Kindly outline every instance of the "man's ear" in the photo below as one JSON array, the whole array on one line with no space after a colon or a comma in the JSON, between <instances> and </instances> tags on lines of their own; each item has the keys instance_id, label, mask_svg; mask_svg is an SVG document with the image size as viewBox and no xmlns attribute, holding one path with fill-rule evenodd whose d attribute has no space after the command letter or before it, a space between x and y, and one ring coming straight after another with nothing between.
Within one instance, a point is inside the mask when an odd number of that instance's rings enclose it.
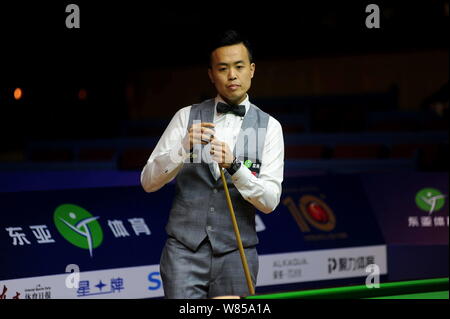
<instances>
[{"instance_id":1,"label":"man's ear","mask_svg":"<svg viewBox=\"0 0 450 319\"><path fill-rule=\"evenodd\" d=\"M256 66L255 63L251 63L250 66L251 78L253 78Z\"/></svg>"},{"instance_id":2,"label":"man's ear","mask_svg":"<svg viewBox=\"0 0 450 319\"><path fill-rule=\"evenodd\" d=\"M212 73L212 69L210 68L208 68L208 75L210 79L210 80L214 85L214 81Z\"/></svg>"}]
</instances>

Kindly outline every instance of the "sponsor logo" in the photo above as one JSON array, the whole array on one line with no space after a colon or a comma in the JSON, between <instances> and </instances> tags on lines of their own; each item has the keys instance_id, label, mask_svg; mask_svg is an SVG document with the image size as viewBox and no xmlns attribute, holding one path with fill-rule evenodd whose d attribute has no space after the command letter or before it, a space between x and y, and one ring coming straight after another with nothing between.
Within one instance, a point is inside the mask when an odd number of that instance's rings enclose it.
<instances>
[{"instance_id":1,"label":"sponsor logo","mask_svg":"<svg viewBox=\"0 0 450 319\"><path fill-rule=\"evenodd\" d=\"M85 209L79 206L72 204L62 204L56 208L53 217L54 224L61 236L75 246L84 249L89 250L90 256L93 257L93 250L101 245L103 241L103 230L99 222L99 217L93 215ZM128 219L129 225L124 224L124 221L120 219L108 219L105 223L109 228L114 238L128 237L146 235L151 235L151 231L143 218L135 217ZM30 232L34 235L37 244L47 244L56 242L51 233L47 225L29 225ZM5 229L12 240L12 246L27 246L32 244L24 228L15 226L16 227L6 227ZM129 231L131 226L133 232Z\"/></svg>"},{"instance_id":2,"label":"sponsor logo","mask_svg":"<svg viewBox=\"0 0 450 319\"><path fill-rule=\"evenodd\" d=\"M330 207L321 199L312 195L304 195L300 197L298 208L292 198L288 197L284 199L283 204L287 206L297 223L302 232L311 232L310 225L321 231L329 232L335 229L336 225L336 218Z\"/></svg>"},{"instance_id":3,"label":"sponsor logo","mask_svg":"<svg viewBox=\"0 0 450 319\"><path fill-rule=\"evenodd\" d=\"M273 261L273 266L272 279L275 280L285 280L283 279L293 280L301 278L303 273L303 269L302 268L308 265L306 258L297 258L289 258L277 259Z\"/></svg>"},{"instance_id":4,"label":"sponsor logo","mask_svg":"<svg viewBox=\"0 0 450 319\"><path fill-rule=\"evenodd\" d=\"M54 222L57 229L62 236L73 245L83 249L88 249L91 257L93 257L93 249L101 245L103 238L103 232L98 220L97 222L98 216L93 216L85 209L79 206L71 204L64 204L57 207L54 214Z\"/></svg>"},{"instance_id":5,"label":"sponsor logo","mask_svg":"<svg viewBox=\"0 0 450 319\"><path fill-rule=\"evenodd\" d=\"M150 284L147 289L152 291L160 289L162 287L162 283L160 275L160 272L155 271L150 273L147 278Z\"/></svg>"},{"instance_id":6,"label":"sponsor logo","mask_svg":"<svg viewBox=\"0 0 450 319\"><path fill-rule=\"evenodd\" d=\"M328 258L328 274L331 274L335 272L351 272L364 270L370 265L374 264L375 256L371 255L367 256L337 257L332 257Z\"/></svg>"},{"instance_id":7,"label":"sponsor logo","mask_svg":"<svg viewBox=\"0 0 450 319\"><path fill-rule=\"evenodd\" d=\"M449 226L449 216L442 216L441 212L445 205L447 195L441 193L438 189L428 187L419 190L415 196L415 202L418 208L423 211L428 213L425 215L408 216L408 228L441 228Z\"/></svg>"},{"instance_id":8,"label":"sponsor logo","mask_svg":"<svg viewBox=\"0 0 450 319\"><path fill-rule=\"evenodd\" d=\"M417 206L422 210L428 212L430 216L432 213L440 210L444 207L445 203L445 195L438 190L433 188L425 188L417 192L415 199Z\"/></svg>"},{"instance_id":9,"label":"sponsor logo","mask_svg":"<svg viewBox=\"0 0 450 319\"><path fill-rule=\"evenodd\" d=\"M98 295L102 295L115 293L119 293L125 289L124 283L124 279L120 277L115 278L111 278L109 282L105 280L105 283L101 280L95 281L93 286L89 280L82 280L79 282L79 286L77 290L77 297L82 297Z\"/></svg>"},{"instance_id":10,"label":"sponsor logo","mask_svg":"<svg viewBox=\"0 0 450 319\"><path fill-rule=\"evenodd\" d=\"M247 159L243 158L245 159L243 163L243 165L249 169L253 176L258 177L260 170L261 164L257 159L256 162L253 162L249 159Z\"/></svg>"},{"instance_id":11,"label":"sponsor logo","mask_svg":"<svg viewBox=\"0 0 450 319\"><path fill-rule=\"evenodd\" d=\"M304 238L311 241L344 239L349 237L346 232L332 232L335 230L337 221L334 212L324 200L325 195L321 195L322 198L308 194L305 194L300 197L298 206L290 196L286 197L283 201L283 204L287 207L302 233L306 234L311 233L314 229L323 233L321 234L315 234L305 235Z\"/></svg>"},{"instance_id":12,"label":"sponsor logo","mask_svg":"<svg viewBox=\"0 0 450 319\"><path fill-rule=\"evenodd\" d=\"M317 197L310 195L305 195L300 198L300 209L303 213L303 215L306 219L310 225L312 225L316 228L323 231L331 231L335 228L336 224L336 219L331 209L324 201Z\"/></svg>"},{"instance_id":13,"label":"sponsor logo","mask_svg":"<svg viewBox=\"0 0 450 319\"><path fill-rule=\"evenodd\" d=\"M24 289L24 298L27 299L51 299L51 287L43 286L39 283L36 287Z\"/></svg>"}]
</instances>

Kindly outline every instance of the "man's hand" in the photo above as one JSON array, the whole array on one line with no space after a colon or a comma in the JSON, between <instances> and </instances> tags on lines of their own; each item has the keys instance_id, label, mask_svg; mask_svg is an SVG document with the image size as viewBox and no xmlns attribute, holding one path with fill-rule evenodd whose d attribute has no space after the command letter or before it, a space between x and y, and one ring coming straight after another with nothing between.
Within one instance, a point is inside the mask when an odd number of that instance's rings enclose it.
<instances>
[{"instance_id":1,"label":"man's hand","mask_svg":"<svg viewBox=\"0 0 450 319\"><path fill-rule=\"evenodd\" d=\"M186 152L190 152L195 144L207 144L213 139L215 131L213 129L215 126L215 124L207 122L203 122L201 123L193 124L189 129L182 142L183 147Z\"/></svg>"},{"instance_id":2,"label":"man's hand","mask_svg":"<svg viewBox=\"0 0 450 319\"><path fill-rule=\"evenodd\" d=\"M218 163L220 168L229 168L234 160L234 156L227 143L218 140L214 138L211 141L211 148L210 152L212 159Z\"/></svg>"}]
</instances>

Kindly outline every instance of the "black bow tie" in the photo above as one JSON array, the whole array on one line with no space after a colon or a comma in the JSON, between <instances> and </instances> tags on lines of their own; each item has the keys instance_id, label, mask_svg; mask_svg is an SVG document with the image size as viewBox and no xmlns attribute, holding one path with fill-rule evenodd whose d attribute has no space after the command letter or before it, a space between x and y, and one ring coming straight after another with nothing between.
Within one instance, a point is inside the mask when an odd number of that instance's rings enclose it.
<instances>
[{"instance_id":1,"label":"black bow tie","mask_svg":"<svg viewBox=\"0 0 450 319\"><path fill-rule=\"evenodd\" d=\"M230 106L230 105L220 102L218 102L216 108L218 113L226 113L231 112L239 116L244 116L245 114L245 105Z\"/></svg>"}]
</instances>

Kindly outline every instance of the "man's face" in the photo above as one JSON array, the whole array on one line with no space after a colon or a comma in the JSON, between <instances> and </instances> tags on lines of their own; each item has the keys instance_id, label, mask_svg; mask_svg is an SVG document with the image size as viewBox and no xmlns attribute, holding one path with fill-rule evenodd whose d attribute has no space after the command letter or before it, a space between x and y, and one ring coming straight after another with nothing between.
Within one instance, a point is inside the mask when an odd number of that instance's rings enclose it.
<instances>
[{"instance_id":1,"label":"man's face","mask_svg":"<svg viewBox=\"0 0 450 319\"><path fill-rule=\"evenodd\" d=\"M247 48L241 43L239 44L231 45L218 48L211 53L211 67L208 71L209 76L220 96L229 104L240 104L246 97L246 93L250 88L255 69L255 64L250 62Z\"/></svg>"}]
</instances>

